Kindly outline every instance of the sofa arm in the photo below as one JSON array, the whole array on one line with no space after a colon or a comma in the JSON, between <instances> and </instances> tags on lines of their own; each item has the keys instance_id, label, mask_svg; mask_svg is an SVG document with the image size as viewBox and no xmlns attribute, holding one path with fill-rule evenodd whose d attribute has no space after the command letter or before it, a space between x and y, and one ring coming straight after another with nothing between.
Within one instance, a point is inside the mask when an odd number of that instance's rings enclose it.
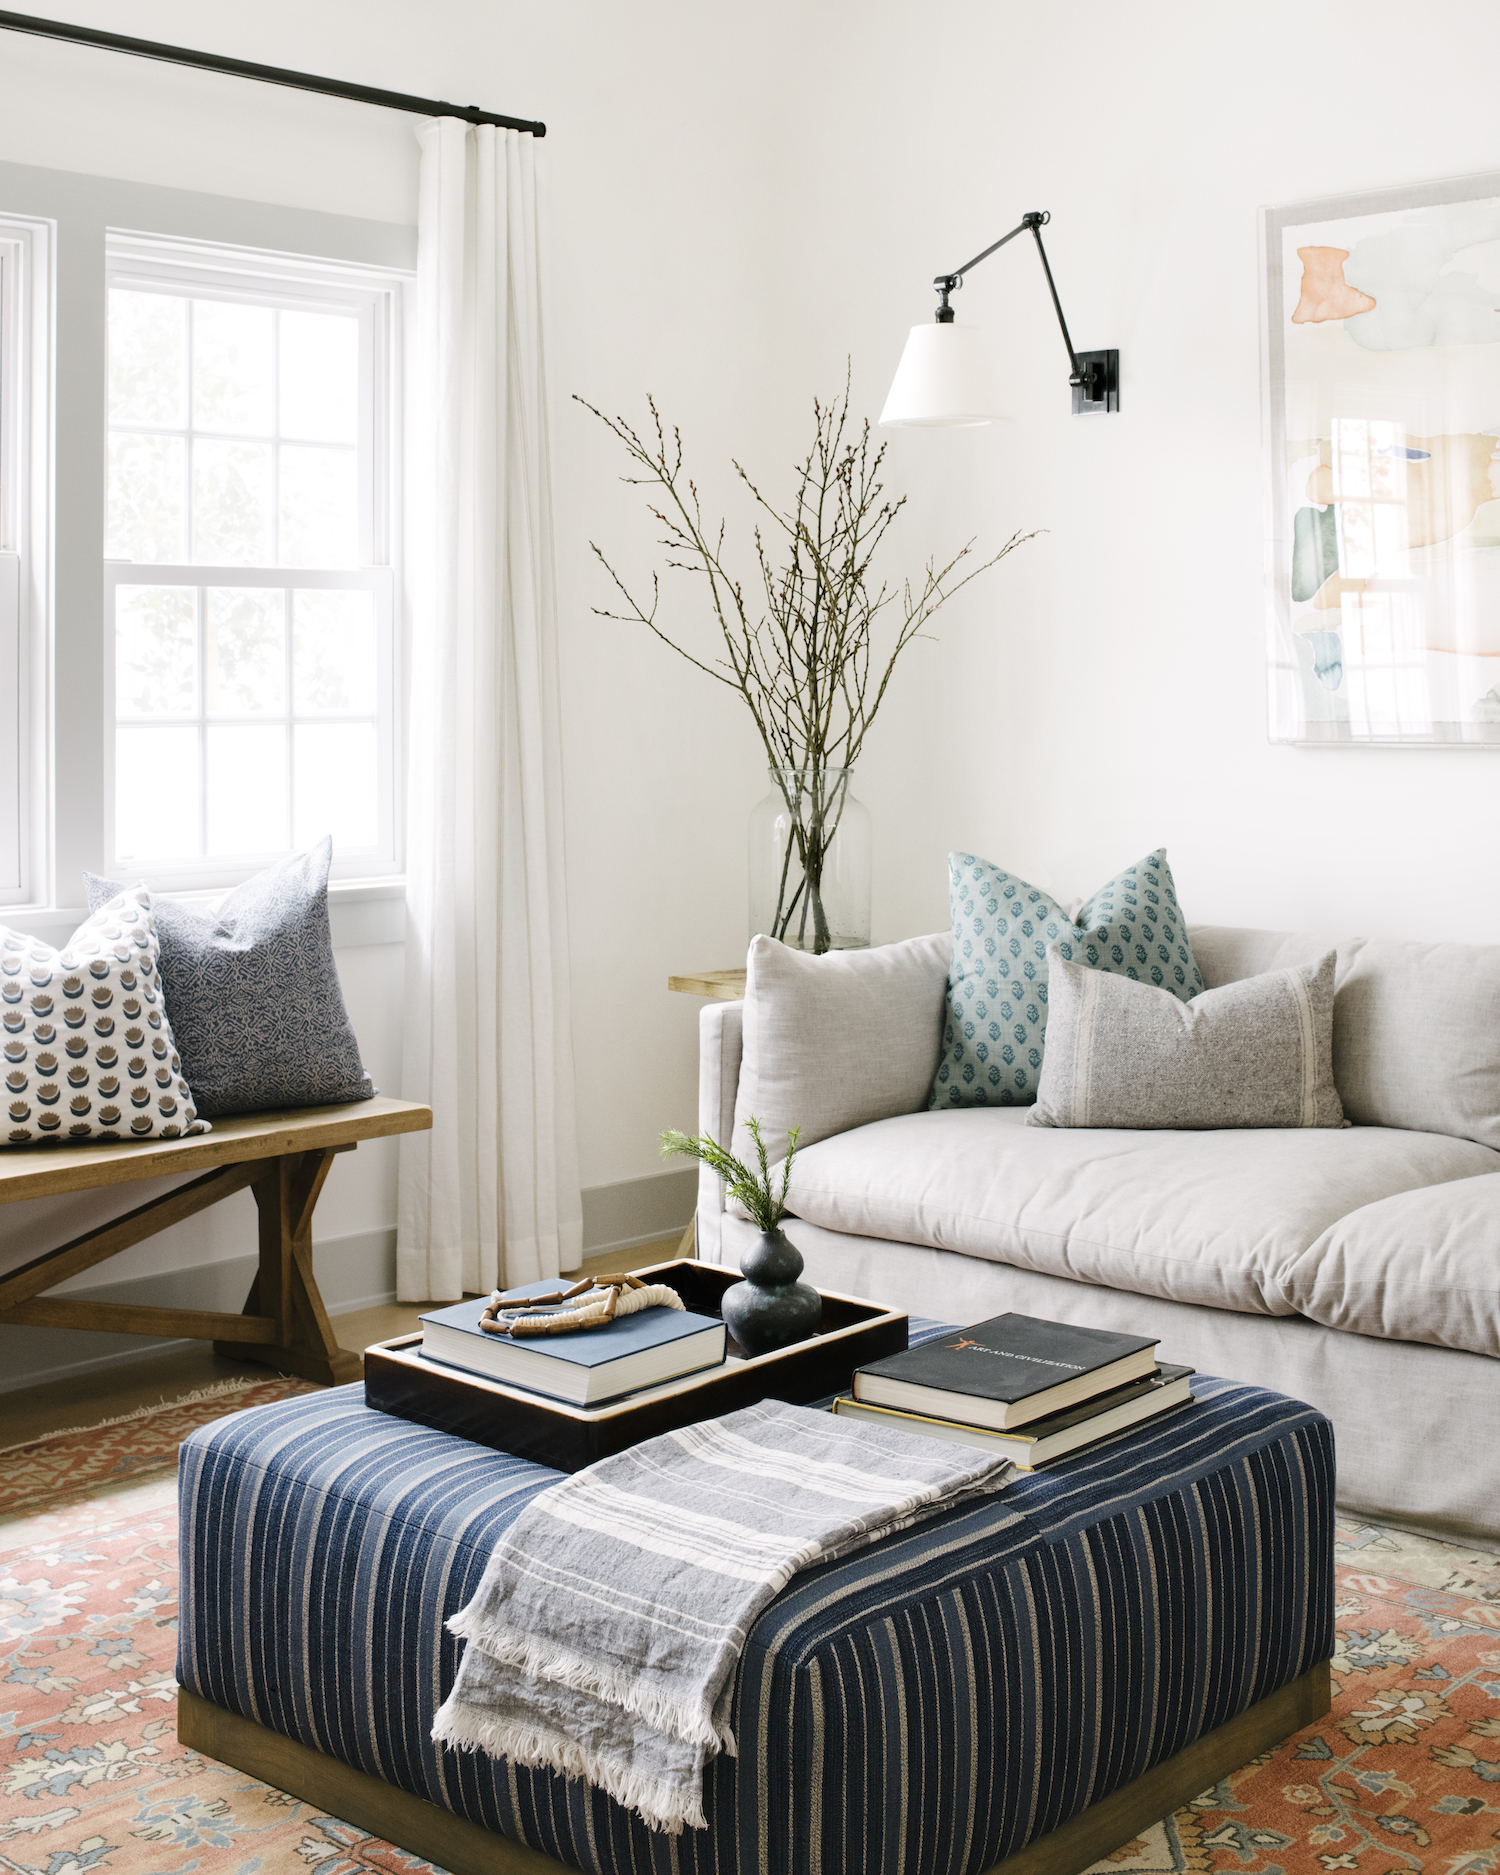
<instances>
[{"instance_id":1,"label":"sofa arm","mask_svg":"<svg viewBox=\"0 0 1500 1875\"><path fill-rule=\"evenodd\" d=\"M743 1045L743 1001L709 1001L700 1013L699 1130L727 1147L731 1144ZM696 1248L698 1257L713 1262L722 1262L723 1181L706 1165L700 1165L696 1223Z\"/></svg>"}]
</instances>

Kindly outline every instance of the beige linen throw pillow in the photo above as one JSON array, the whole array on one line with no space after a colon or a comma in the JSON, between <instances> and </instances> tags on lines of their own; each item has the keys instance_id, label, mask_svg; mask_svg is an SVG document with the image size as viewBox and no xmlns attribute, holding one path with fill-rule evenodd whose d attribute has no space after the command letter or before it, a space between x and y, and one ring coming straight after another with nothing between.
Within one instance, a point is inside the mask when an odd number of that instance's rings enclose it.
<instances>
[{"instance_id":1,"label":"beige linen throw pillow","mask_svg":"<svg viewBox=\"0 0 1500 1875\"><path fill-rule=\"evenodd\" d=\"M1028 1124L1073 1127L1186 1130L1240 1127L1340 1127L1346 1122L1331 1072L1335 953L1330 950L1315 963L1279 970L1206 991L1186 1003L1158 988L1068 962L1053 951L1049 956L1049 1020L1037 1101L1028 1116Z\"/></svg>"}]
</instances>

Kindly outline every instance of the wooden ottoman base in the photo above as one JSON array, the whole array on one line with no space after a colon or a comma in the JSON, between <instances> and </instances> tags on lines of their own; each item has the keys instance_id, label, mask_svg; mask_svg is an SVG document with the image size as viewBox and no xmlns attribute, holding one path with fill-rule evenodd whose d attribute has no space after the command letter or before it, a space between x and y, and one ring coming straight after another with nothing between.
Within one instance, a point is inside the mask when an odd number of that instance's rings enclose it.
<instances>
[{"instance_id":1,"label":"wooden ottoman base","mask_svg":"<svg viewBox=\"0 0 1500 1875\"><path fill-rule=\"evenodd\" d=\"M264 1781L459 1875L567 1875L566 1865L209 1702L183 1688L178 1693L178 1738L184 1745ZM1331 1709L1330 1663L1324 1662L995 1866L988 1875L1074 1875Z\"/></svg>"}]
</instances>

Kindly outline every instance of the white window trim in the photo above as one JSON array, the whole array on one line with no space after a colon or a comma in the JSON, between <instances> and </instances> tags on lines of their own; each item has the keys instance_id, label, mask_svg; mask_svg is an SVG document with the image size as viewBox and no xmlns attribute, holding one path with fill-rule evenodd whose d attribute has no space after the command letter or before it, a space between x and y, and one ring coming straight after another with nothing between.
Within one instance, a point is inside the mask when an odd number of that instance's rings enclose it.
<instances>
[{"instance_id":1,"label":"white window trim","mask_svg":"<svg viewBox=\"0 0 1500 1875\"><path fill-rule=\"evenodd\" d=\"M47 219L0 213L0 816L0 907L36 902L49 892L48 857L51 848L50 753L48 736L53 593L53 528L55 264L55 224Z\"/></svg>"},{"instance_id":2,"label":"white window trim","mask_svg":"<svg viewBox=\"0 0 1500 1875\"><path fill-rule=\"evenodd\" d=\"M328 893L331 934L335 951L384 944L400 944L406 939L405 880L394 878L330 882ZM5 926L62 949L89 914L86 903L58 907L30 908L3 915ZM175 891L172 896L205 909L218 907L231 887L203 888Z\"/></svg>"},{"instance_id":3,"label":"white window trim","mask_svg":"<svg viewBox=\"0 0 1500 1875\"><path fill-rule=\"evenodd\" d=\"M369 436L371 473L360 493L361 542L370 559L350 573L370 574L381 625L382 687L380 797L381 856L342 859L336 847L330 897L366 884L381 898L401 894L404 863L404 724L402 707L402 493L403 347L414 279L408 274L354 263L111 229L106 239L106 287L135 287L192 294L358 308L361 318L361 431ZM104 693L106 866L115 870L113 613L114 593L119 583L282 585L317 582L313 569L110 562L105 564ZM155 889L215 892L241 882L281 855L227 861L208 859L191 865L127 861L122 870L147 877ZM385 387L385 399L369 399L367 387L377 382Z\"/></svg>"}]
</instances>

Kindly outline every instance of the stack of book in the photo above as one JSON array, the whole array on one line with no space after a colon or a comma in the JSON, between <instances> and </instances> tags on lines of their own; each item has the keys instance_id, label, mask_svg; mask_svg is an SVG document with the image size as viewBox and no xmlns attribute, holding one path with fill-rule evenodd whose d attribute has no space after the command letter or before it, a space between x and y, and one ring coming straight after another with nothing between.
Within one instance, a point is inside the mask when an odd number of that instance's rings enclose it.
<instances>
[{"instance_id":1,"label":"stack of book","mask_svg":"<svg viewBox=\"0 0 1500 1875\"><path fill-rule=\"evenodd\" d=\"M484 1332L479 1325L486 1299L472 1299L423 1315L422 1353L425 1358L577 1406L595 1406L725 1361L728 1335L723 1321L682 1309L658 1305L618 1318L604 1326L556 1336L514 1339ZM558 1289L554 1279L507 1290L506 1301L519 1302Z\"/></svg>"},{"instance_id":2,"label":"stack of book","mask_svg":"<svg viewBox=\"0 0 1500 1875\"><path fill-rule=\"evenodd\" d=\"M854 1372L851 1394L837 1398L833 1411L941 1439L1001 1451L1023 1469L1035 1470L1157 1416L1191 1404L1190 1368L1156 1363L1156 1340L1078 1327L1009 1313L865 1366Z\"/></svg>"}]
</instances>

